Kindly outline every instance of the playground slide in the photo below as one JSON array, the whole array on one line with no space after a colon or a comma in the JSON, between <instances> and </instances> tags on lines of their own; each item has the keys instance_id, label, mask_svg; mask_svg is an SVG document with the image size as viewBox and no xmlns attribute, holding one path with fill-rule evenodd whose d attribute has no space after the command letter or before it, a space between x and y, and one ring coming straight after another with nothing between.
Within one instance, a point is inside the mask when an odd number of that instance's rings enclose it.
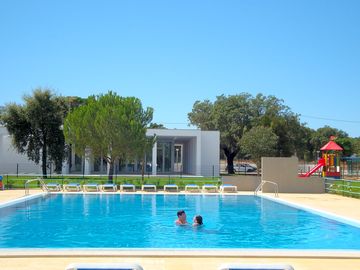
<instances>
[{"instance_id":1,"label":"playground slide","mask_svg":"<svg viewBox=\"0 0 360 270\"><path fill-rule=\"evenodd\" d=\"M300 174L299 177L309 177L319 169L325 165L325 161L322 157L318 162L318 164L308 172L304 174Z\"/></svg>"}]
</instances>

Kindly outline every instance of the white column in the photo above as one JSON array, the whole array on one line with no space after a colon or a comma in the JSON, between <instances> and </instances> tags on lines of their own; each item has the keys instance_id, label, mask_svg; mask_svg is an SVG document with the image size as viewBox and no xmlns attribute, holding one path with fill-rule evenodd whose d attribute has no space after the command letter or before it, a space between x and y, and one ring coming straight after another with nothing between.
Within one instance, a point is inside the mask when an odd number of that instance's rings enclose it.
<instances>
[{"instance_id":1,"label":"white column","mask_svg":"<svg viewBox=\"0 0 360 270\"><path fill-rule=\"evenodd\" d=\"M63 161L62 166L62 174L65 174L66 175L70 173L69 169L70 169L68 160L64 160L66 161Z\"/></svg>"},{"instance_id":2,"label":"white column","mask_svg":"<svg viewBox=\"0 0 360 270\"><path fill-rule=\"evenodd\" d=\"M91 149L87 148L86 150L85 148L85 154L84 158L85 158L84 174L87 175L91 174L92 166Z\"/></svg>"},{"instance_id":3,"label":"white column","mask_svg":"<svg viewBox=\"0 0 360 270\"><path fill-rule=\"evenodd\" d=\"M171 150L171 172L175 172L175 169L174 164L176 161L174 160L174 156L176 152L175 151L175 144L173 141L171 144L170 150L171 148L170 152Z\"/></svg>"},{"instance_id":4,"label":"white column","mask_svg":"<svg viewBox=\"0 0 360 270\"><path fill-rule=\"evenodd\" d=\"M72 168L69 168L69 172L74 171L76 170L75 161L75 148L73 144L71 152L71 160Z\"/></svg>"},{"instance_id":5,"label":"white column","mask_svg":"<svg viewBox=\"0 0 360 270\"><path fill-rule=\"evenodd\" d=\"M196 137L196 175L200 176L201 174L201 134L198 134Z\"/></svg>"},{"instance_id":6,"label":"white column","mask_svg":"<svg viewBox=\"0 0 360 270\"><path fill-rule=\"evenodd\" d=\"M134 162L134 171L137 172L138 168L138 159L135 159Z\"/></svg>"},{"instance_id":7,"label":"white column","mask_svg":"<svg viewBox=\"0 0 360 270\"><path fill-rule=\"evenodd\" d=\"M100 160L100 174L103 174L103 155L101 155Z\"/></svg>"},{"instance_id":8,"label":"white column","mask_svg":"<svg viewBox=\"0 0 360 270\"><path fill-rule=\"evenodd\" d=\"M157 142L155 142L153 147L152 150L152 175L156 175L157 173Z\"/></svg>"}]
</instances>

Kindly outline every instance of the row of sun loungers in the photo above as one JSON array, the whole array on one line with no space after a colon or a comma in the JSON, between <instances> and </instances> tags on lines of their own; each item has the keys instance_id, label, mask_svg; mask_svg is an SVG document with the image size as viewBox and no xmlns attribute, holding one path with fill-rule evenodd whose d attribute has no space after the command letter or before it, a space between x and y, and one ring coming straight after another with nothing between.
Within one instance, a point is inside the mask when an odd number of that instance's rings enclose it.
<instances>
[{"instance_id":1,"label":"row of sun loungers","mask_svg":"<svg viewBox=\"0 0 360 270\"><path fill-rule=\"evenodd\" d=\"M143 270L141 265L134 263L80 263L76 264L71 264L66 267L66 270L79 270L100 269L124 270ZM219 270L276 270L294 270L293 266L286 264L249 264L233 263L231 264L224 264L219 267Z\"/></svg>"},{"instance_id":2,"label":"row of sun loungers","mask_svg":"<svg viewBox=\"0 0 360 270\"><path fill-rule=\"evenodd\" d=\"M63 184L63 190L69 192L78 192L82 191L87 192L115 192L118 190L118 186L114 184L104 184L90 183L82 185L78 183ZM205 184L201 186L194 184L189 184L185 186L185 192L194 192L215 193L219 191L222 192L237 192L237 188L236 186L224 184L219 187L215 185L209 184ZM166 192L179 192L179 187L175 184L168 184L163 186L163 190ZM121 184L119 187L121 191L125 191L136 192L136 186L132 184ZM141 191L157 192L157 186L153 184L145 184L141 186ZM48 183L47 186L48 190L60 192L62 189L60 184L56 183Z\"/></svg>"}]
</instances>

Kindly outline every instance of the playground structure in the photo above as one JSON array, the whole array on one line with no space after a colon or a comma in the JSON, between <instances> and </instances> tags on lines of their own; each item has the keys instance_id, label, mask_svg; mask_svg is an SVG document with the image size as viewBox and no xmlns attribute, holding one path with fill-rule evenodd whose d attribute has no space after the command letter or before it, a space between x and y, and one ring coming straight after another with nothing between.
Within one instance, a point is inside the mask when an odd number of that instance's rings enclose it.
<instances>
[{"instance_id":1,"label":"playground structure","mask_svg":"<svg viewBox=\"0 0 360 270\"><path fill-rule=\"evenodd\" d=\"M304 174L300 174L299 177L309 177L321 168L322 168L322 176L325 177L329 177L339 179L341 174L340 168L340 164L341 152L343 148L334 142L334 137L331 137L329 142L323 146L320 150L322 151L322 156L318 161L318 162L314 168L313 168L308 172Z\"/></svg>"}]
</instances>

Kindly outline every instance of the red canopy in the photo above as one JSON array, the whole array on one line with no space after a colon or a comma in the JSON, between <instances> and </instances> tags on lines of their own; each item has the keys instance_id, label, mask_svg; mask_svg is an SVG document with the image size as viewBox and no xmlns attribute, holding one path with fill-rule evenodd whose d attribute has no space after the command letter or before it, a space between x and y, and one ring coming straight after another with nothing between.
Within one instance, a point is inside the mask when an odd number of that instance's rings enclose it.
<instances>
[{"instance_id":1,"label":"red canopy","mask_svg":"<svg viewBox=\"0 0 360 270\"><path fill-rule=\"evenodd\" d=\"M333 141L330 141L319 150L324 151L332 150L336 151L341 151L344 149L341 147Z\"/></svg>"}]
</instances>

